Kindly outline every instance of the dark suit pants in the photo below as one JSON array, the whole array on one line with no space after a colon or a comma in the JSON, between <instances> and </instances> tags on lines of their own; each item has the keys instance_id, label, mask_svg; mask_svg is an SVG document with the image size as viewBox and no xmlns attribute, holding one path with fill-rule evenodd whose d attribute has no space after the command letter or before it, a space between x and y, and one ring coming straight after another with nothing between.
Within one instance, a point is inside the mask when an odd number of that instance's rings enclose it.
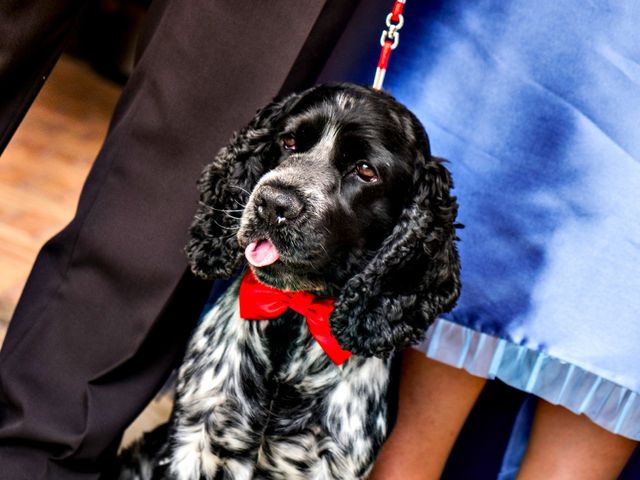
<instances>
[{"instance_id":1,"label":"dark suit pants","mask_svg":"<svg viewBox=\"0 0 640 480\"><path fill-rule=\"evenodd\" d=\"M113 458L122 432L159 389L178 360L210 287L187 273L183 248L197 201L195 183L202 168L228 140L233 130L245 125L257 109L279 92L309 86L317 77L357 2L300 0L264 1L238 0L157 0L150 9L135 68L119 101L107 137L83 189L76 214L70 224L42 247L11 323L0 357L0 479L96 479ZM0 6L0 148L6 144L60 53L65 37L83 2L67 0L6 0Z\"/></svg>"}]
</instances>

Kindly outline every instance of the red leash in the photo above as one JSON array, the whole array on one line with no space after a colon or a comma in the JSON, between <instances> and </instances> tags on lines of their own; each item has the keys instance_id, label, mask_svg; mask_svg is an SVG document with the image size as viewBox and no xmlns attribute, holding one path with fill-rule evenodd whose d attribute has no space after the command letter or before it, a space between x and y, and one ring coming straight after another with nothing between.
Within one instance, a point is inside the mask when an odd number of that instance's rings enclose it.
<instances>
[{"instance_id":1,"label":"red leash","mask_svg":"<svg viewBox=\"0 0 640 480\"><path fill-rule=\"evenodd\" d=\"M404 23L404 18L402 13L406 0L396 0L391 11L386 18L386 23L387 29L383 31L380 40L381 47L382 47L372 87L377 90L383 89L382 87L391 51L396 48L399 42L399 31L402 27Z\"/></svg>"}]
</instances>

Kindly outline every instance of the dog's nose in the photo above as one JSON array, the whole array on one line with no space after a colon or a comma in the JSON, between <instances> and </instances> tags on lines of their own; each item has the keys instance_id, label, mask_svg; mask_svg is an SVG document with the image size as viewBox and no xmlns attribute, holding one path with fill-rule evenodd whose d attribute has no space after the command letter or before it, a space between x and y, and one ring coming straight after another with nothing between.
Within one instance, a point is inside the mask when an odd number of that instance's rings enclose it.
<instances>
[{"instance_id":1,"label":"dog's nose","mask_svg":"<svg viewBox=\"0 0 640 480\"><path fill-rule=\"evenodd\" d=\"M298 194L291 190L265 185L257 192L256 204L257 206L257 213L260 218L269 224L276 225L284 225L287 221L291 221L299 216L303 209L303 203Z\"/></svg>"}]
</instances>

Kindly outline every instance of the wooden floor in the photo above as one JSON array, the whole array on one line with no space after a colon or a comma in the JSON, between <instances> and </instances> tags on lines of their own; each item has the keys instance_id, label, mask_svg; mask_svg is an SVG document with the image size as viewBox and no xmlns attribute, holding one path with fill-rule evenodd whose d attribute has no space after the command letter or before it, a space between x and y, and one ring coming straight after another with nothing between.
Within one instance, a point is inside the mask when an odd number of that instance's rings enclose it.
<instances>
[{"instance_id":1,"label":"wooden floor","mask_svg":"<svg viewBox=\"0 0 640 480\"><path fill-rule=\"evenodd\" d=\"M73 216L82 185L107 131L108 122L120 92L120 87L98 76L84 63L70 57L62 57L0 160L0 344L4 337L8 323L37 253L44 242L69 222ZM125 442L167 418L171 402L167 397L153 403L125 435Z\"/></svg>"}]
</instances>

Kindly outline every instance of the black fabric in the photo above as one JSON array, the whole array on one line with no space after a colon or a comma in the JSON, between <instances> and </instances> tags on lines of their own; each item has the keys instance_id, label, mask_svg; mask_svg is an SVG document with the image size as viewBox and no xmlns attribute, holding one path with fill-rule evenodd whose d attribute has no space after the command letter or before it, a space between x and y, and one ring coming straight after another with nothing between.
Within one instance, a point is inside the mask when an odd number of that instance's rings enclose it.
<instances>
[{"instance_id":1,"label":"black fabric","mask_svg":"<svg viewBox=\"0 0 640 480\"><path fill-rule=\"evenodd\" d=\"M87 1L83 0L3 0L0 4L0 154L2 153L30 105L39 91L64 48L67 37Z\"/></svg>"},{"instance_id":2,"label":"black fabric","mask_svg":"<svg viewBox=\"0 0 640 480\"><path fill-rule=\"evenodd\" d=\"M336 1L291 0L272 2L193 0L156 0L150 10L134 70L118 103L107 138L84 186L74 220L42 248L12 320L0 357L0 479L95 479L114 454L122 431L158 390L182 353L183 346L210 287L187 273L183 246L197 202L196 178L229 136L280 90L308 87L322 67L353 8ZM0 32L13 32L10 38L0 34L0 83L12 89L1 88L0 133L6 143L61 50L65 36L82 2L14 1L0 9Z\"/></svg>"}]
</instances>

